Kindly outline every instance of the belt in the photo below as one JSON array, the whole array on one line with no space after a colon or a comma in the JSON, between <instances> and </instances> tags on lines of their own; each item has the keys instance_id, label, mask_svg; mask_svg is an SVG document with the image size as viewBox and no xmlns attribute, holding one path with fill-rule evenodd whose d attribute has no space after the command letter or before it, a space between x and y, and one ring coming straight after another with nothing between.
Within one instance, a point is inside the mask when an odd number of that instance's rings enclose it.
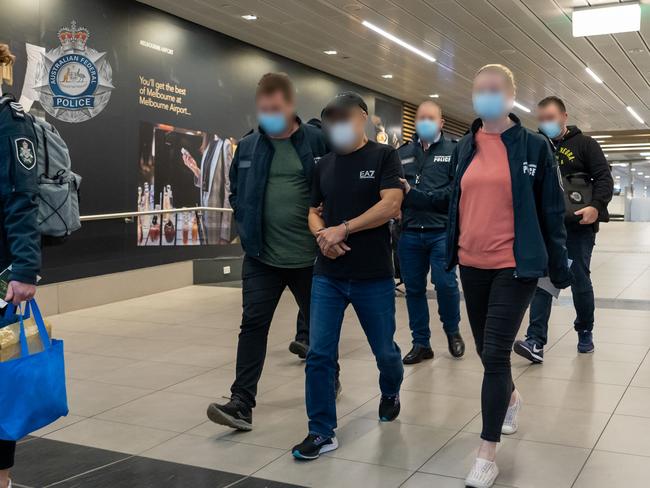
<instances>
[{"instance_id":1,"label":"belt","mask_svg":"<svg viewBox=\"0 0 650 488\"><path fill-rule=\"evenodd\" d=\"M414 232L419 233L436 232L440 232L446 230L443 228L438 228L418 227L409 227L403 229L403 232Z\"/></svg>"}]
</instances>

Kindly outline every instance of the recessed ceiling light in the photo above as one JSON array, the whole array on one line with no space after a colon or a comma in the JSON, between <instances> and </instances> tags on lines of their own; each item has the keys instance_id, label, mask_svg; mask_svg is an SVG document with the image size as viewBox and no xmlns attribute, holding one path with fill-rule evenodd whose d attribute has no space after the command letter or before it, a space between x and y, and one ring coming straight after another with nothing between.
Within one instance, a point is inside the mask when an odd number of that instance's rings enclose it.
<instances>
[{"instance_id":1,"label":"recessed ceiling light","mask_svg":"<svg viewBox=\"0 0 650 488\"><path fill-rule=\"evenodd\" d=\"M632 107L628 106L627 105L627 109L630 114L640 123L642 124L646 123L644 121Z\"/></svg>"},{"instance_id":2,"label":"recessed ceiling light","mask_svg":"<svg viewBox=\"0 0 650 488\"><path fill-rule=\"evenodd\" d=\"M326 50L322 52L327 55L335 55L339 53L335 50Z\"/></svg>"},{"instance_id":3,"label":"recessed ceiling light","mask_svg":"<svg viewBox=\"0 0 650 488\"><path fill-rule=\"evenodd\" d=\"M387 79L392 79L393 77L393 75L391 74L386 74L382 75L382 78Z\"/></svg>"},{"instance_id":4,"label":"recessed ceiling light","mask_svg":"<svg viewBox=\"0 0 650 488\"><path fill-rule=\"evenodd\" d=\"M258 19L259 18L255 15L253 14L245 14L247 15L242 15L241 18L245 19L243 20L253 21Z\"/></svg>"},{"instance_id":5,"label":"recessed ceiling light","mask_svg":"<svg viewBox=\"0 0 650 488\"><path fill-rule=\"evenodd\" d=\"M439 98L439 94L430 94L429 97L432 98Z\"/></svg>"},{"instance_id":6,"label":"recessed ceiling light","mask_svg":"<svg viewBox=\"0 0 650 488\"><path fill-rule=\"evenodd\" d=\"M572 14L573 36L577 37L639 31L641 19L641 8L639 2L590 7L582 9L575 9Z\"/></svg>"},{"instance_id":7,"label":"recessed ceiling light","mask_svg":"<svg viewBox=\"0 0 650 488\"><path fill-rule=\"evenodd\" d=\"M636 168L631 168L632 173L633 172L636 172L637 171Z\"/></svg>"},{"instance_id":8,"label":"recessed ceiling light","mask_svg":"<svg viewBox=\"0 0 650 488\"><path fill-rule=\"evenodd\" d=\"M604 155L606 158L610 156L606 153L604 153Z\"/></svg>"},{"instance_id":9,"label":"recessed ceiling light","mask_svg":"<svg viewBox=\"0 0 650 488\"><path fill-rule=\"evenodd\" d=\"M523 111L527 113L531 113L531 109L523 105L516 101L514 101L514 107L518 108Z\"/></svg>"},{"instance_id":10,"label":"recessed ceiling light","mask_svg":"<svg viewBox=\"0 0 650 488\"><path fill-rule=\"evenodd\" d=\"M650 175L645 175L644 178L646 179L650 178Z\"/></svg>"},{"instance_id":11,"label":"recessed ceiling light","mask_svg":"<svg viewBox=\"0 0 650 488\"><path fill-rule=\"evenodd\" d=\"M597 75L588 67L586 67L585 70L597 83L602 84L603 82L603 80Z\"/></svg>"},{"instance_id":12,"label":"recessed ceiling light","mask_svg":"<svg viewBox=\"0 0 650 488\"><path fill-rule=\"evenodd\" d=\"M606 148L617 148L615 147L623 148L627 148L631 149L636 148L643 148L649 146L650 146L650 143L623 143L619 144L601 144L601 147Z\"/></svg>"},{"instance_id":13,"label":"recessed ceiling light","mask_svg":"<svg viewBox=\"0 0 650 488\"><path fill-rule=\"evenodd\" d=\"M596 139L601 139L610 138L613 136L611 135L593 135L592 137Z\"/></svg>"},{"instance_id":14,"label":"recessed ceiling light","mask_svg":"<svg viewBox=\"0 0 650 488\"><path fill-rule=\"evenodd\" d=\"M645 174L642 172L637 172L637 175L642 176Z\"/></svg>"},{"instance_id":15,"label":"recessed ceiling light","mask_svg":"<svg viewBox=\"0 0 650 488\"><path fill-rule=\"evenodd\" d=\"M650 152L641 152L640 154L641 156L645 156L650 157Z\"/></svg>"},{"instance_id":16,"label":"recessed ceiling light","mask_svg":"<svg viewBox=\"0 0 650 488\"><path fill-rule=\"evenodd\" d=\"M436 60L434 57L399 38L375 25L365 20L361 23L366 27L397 44L410 51L426 59L431 62L435 62Z\"/></svg>"}]
</instances>

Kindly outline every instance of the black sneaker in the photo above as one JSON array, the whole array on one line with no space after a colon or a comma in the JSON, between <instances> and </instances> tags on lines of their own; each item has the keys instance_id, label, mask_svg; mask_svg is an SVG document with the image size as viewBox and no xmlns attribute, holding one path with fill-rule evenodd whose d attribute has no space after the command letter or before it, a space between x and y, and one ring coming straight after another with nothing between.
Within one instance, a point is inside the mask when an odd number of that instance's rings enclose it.
<instances>
[{"instance_id":1,"label":"black sneaker","mask_svg":"<svg viewBox=\"0 0 650 488\"><path fill-rule=\"evenodd\" d=\"M306 342L300 341L292 341L289 346L289 351L297 356L301 359L306 359L307 354L309 350L309 346Z\"/></svg>"},{"instance_id":2,"label":"black sneaker","mask_svg":"<svg viewBox=\"0 0 650 488\"><path fill-rule=\"evenodd\" d=\"M252 409L238 398L234 398L225 405L221 405L214 403L210 404L207 410L207 415L210 420L215 423L233 428L242 431L252 431Z\"/></svg>"},{"instance_id":3,"label":"black sneaker","mask_svg":"<svg viewBox=\"0 0 650 488\"><path fill-rule=\"evenodd\" d=\"M544 349L535 342L529 339L524 340L518 340L514 342L513 349L514 352L535 364L539 364L543 363Z\"/></svg>"},{"instance_id":4,"label":"black sneaker","mask_svg":"<svg viewBox=\"0 0 650 488\"><path fill-rule=\"evenodd\" d=\"M430 347L426 347L418 344L415 344L410 351L406 355L403 359L403 363L408 365L415 364L419 363L424 360L433 359L434 355L433 351Z\"/></svg>"},{"instance_id":5,"label":"black sneaker","mask_svg":"<svg viewBox=\"0 0 650 488\"><path fill-rule=\"evenodd\" d=\"M379 417L380 421L385 422L389 422L395 420L399 415L401 406L400 405L399 395L390 396L386 396L382 395L380 402L379 409Z\"/></svg>"},{"instance_id":6,"label":"black sneaker","mask_svg":"<svg viewBox=\"0 0 650 488\"><path fill-rule=\"evenodd\" d=\"M465 350L465 344L463 339L460 333L455 333L447 336L448 342L448 349L450 354L456 359L463 357Z\"/></svg>"},{"instance_id":7,"label":"black sneaker","mask_svg":"<svg viewBox=\"0 0 650 488\"><path fill-rule=\"evenodd\" d=\"M330 438L314 434L309 434L303 441L303 442L293 447L292 454L296 459L305 460L313 460L318 458L321 454L332 451L338 448L338 442L335 436Z\"/></svg>"}]
</instances>

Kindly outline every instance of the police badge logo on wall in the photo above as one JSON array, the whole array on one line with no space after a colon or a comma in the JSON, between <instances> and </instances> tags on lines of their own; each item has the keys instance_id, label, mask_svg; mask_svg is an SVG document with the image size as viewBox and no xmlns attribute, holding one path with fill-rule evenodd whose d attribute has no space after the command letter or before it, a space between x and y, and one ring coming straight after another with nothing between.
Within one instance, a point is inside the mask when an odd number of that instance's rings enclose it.
<instances>
[{"instance_id":1,"label":"police badge logo on wall","mask_svg":"<svg viewBox=\"0 0 650 488\"><path fill-rule=\"evenodd\" d=\"M61 46L44 53L38 70L37 82L35 88L41 93L40 102L47 112L59 120L73 123L84 122L98 115L107 105L114 87L112 83L112 70L105 52L99 52L86 46L90 34L87 28L77 26L76 22L72 21L71 26L59 29L58 36Z\"/></svg>"}]
</instances>

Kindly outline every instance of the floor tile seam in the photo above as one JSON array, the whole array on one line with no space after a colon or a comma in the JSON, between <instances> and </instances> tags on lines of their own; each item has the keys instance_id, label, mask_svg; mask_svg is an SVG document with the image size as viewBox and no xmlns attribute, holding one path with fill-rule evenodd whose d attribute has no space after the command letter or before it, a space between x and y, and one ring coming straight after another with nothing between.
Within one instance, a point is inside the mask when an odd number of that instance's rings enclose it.
<instances>
[{"instance_id":1,"label":"floor tile seam","mask_svg":"<svg viewBox=\"0 0 650 488\"><path fill-rule=\"evenodd\" d=\"M85 475L102 470L116 464L118 464L133 458L137 456L131 455L126 455L126 457L122 458L106 464L93 468L69 477L49 484L44 486L43 488L49 488L78 478Z\"/></svg>"},{"instance_id":2,"label":"floor tile seam","mask_svg":"<svg viewBox=\"0 0 650 488\"><path fill-rule=\"evenodd\" d=\"M571 486L573 488L577 482L585 468L595 449L598 444L602 438L605 432L614 416L616 411L619 407L625 396L630 387L631 383L638 372L641 366L644 362L650 353L650 350L648 350L645 355L643 359L639 364L633 376L617 403L596 441L595 445L590 451L579 471Z\"/></svg>"},{"instance_id":3,"label":"floor tile seam","mask_svg":"<svg viewBox=\"0 0 650 488\"><path fill-rule=\"evenodd\" d=\"M160 389L150 389L134 387L126 385L122 385L98 382L99 381L85 380L81 380L86 381L99 385L123 386L135 389L145 390L148 392L143 395L97 413L87 418L94 418L104 414L109 411L119 408L157 393L163 392L175 394L180 394L200 398L196 395L164 391L179 384L215 370L219 368L214 368L214 369L189 377L184 380L175 383ZM131 425L138 425L136 424L128 424Z\"/></svg>"}]
</instances>

